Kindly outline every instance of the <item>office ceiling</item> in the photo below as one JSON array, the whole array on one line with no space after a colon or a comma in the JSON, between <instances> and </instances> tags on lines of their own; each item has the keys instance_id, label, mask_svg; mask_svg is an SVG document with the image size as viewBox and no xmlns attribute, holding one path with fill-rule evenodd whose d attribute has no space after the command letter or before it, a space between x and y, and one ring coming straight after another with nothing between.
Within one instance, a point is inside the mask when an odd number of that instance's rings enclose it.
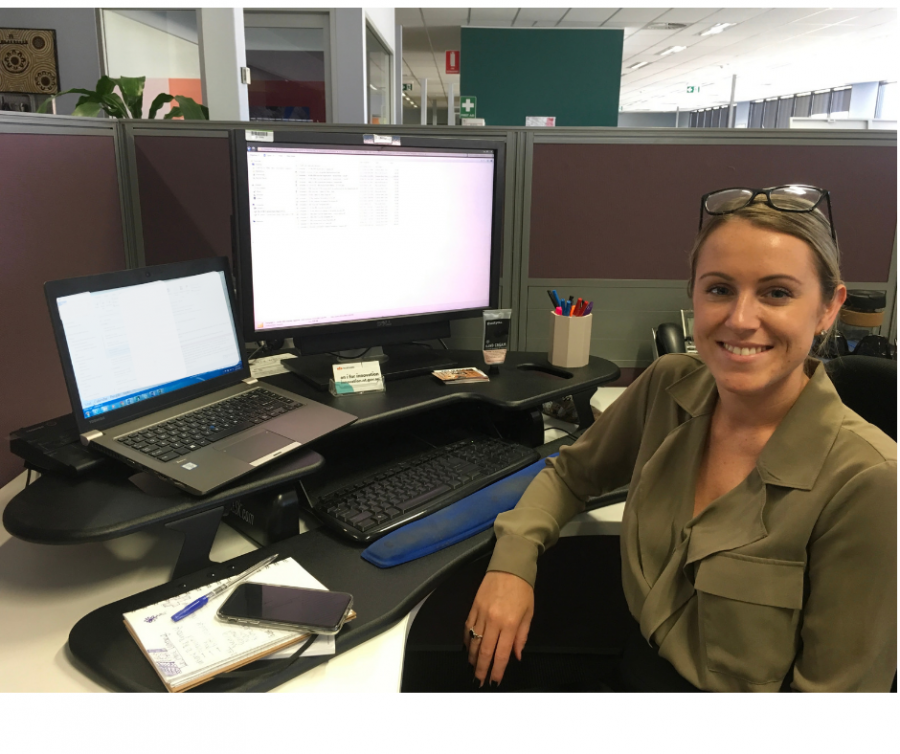
<instances>
[{"instance_id":1,"label":"office ceiling","mask_svg":"<svg viewBox=\"0 0 900 754\"><path fill-rule=\"evenodd\" d=\"M396 8L396 23L402 26L403 83L412 83L411 100L420 104L420 79L428 78L428 99L446 107L448 88L453 83L457 105L460 75L445 73L445 50L460 50L461 27L546 28L600 28L625 29L620 104L623 111L660 111L689 110L729 103L733 76L737 75L735 101L750 100L868 81L897 80L897 9L777 8L653 8ZM720 33L701 37L701 33L720 23L734 24ZM687 48L676 53L660 54L675 45ZM688 93L689 86L700 87L697 93ZM637 69L630 68L641 62L649 63Z\"/></svg>"}]
</instances>

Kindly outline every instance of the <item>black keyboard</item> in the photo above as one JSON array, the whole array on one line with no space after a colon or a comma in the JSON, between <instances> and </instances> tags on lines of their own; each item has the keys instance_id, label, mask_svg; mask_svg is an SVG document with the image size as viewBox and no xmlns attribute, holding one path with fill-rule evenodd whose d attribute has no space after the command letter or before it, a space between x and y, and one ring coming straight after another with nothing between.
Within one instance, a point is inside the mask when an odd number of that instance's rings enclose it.
<instances>
[{"instance_id":1,"label":"black keyboard","mask_svg":"<svg viewBox=\"0 0 900 754\"><path fill-rule=\"evenodd\" d=\"M426 452L382 469L359 482L347 485L317 500L312 507L325 523L345 536L360 542L370 542L409 522L434 512L538 460L540 455L534 449L491 438L476 438L456 442Z\"/></svg>"},{"instance_id":2,"label":"black keyboard","mask_svg":"<svg viewBox=\"0 0 900 754\"><path fill-rule=\"evenodd\" d=\"M268 390L257 388L118 438L118 442L140 451L153 458L165 462L180 458L193 451L297 408L302 404Z\"/></svg>"}]
</instances>

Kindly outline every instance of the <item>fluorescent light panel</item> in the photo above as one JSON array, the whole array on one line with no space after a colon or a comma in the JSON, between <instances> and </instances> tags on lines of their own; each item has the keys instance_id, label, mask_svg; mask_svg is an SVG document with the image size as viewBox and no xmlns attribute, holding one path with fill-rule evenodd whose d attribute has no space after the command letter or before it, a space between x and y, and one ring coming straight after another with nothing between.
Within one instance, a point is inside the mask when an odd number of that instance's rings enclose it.
<instances>
[{"instance_id":1,"label":"fluorescent light panel","mask_svg":"<svg viewBox=\"0 0 900 754\"><path fill-rule=\"evenodd\" d=\"M635 64L629 67L629 70L636 70L647 65L649 65L649 61L643 61Z\"/></svg>"},{"instance_id":2,"label":"fluorescent light panel","mask_svg":"<svg viewBox=\"0 0 900 754\"><path fill-rule=\"evenodd\" d=\"M688 48L684 46L673 46L659 53L660 56L664 56L670 54L680 52Z\"/></svg>"},{"instance_id":3,"label":"fluorescent light panel","mask_svg":"<svg viewBox=\"0 0 900 754\"><path fill-rule=\"evenodd\" d=\"M706 36L718 34L722 32L728 28L737 25L733 23L720 23L716 24L705 31L700 33L700 36Z\"/></svg>"}]
</instances>

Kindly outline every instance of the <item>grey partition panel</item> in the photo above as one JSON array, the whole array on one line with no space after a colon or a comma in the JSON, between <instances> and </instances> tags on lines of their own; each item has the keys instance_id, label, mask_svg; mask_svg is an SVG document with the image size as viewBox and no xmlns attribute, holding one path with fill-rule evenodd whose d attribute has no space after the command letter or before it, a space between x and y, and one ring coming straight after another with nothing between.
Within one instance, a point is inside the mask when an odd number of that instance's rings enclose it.
<instances>
[{"instance_id":1,"label":"grey partition panel","mask_svg":"<svg viewBox=\"0 0 900 754\"><path fill-rule=\"evenodd\" d=\"M886 289L890 303L884 334L888 334L894 314L897 195L896 133L774 131L763 135L732 130L702 134L666 129L557 129L526 133L523 204L528 208L522 228L520 295L525 303L519 314L519 349L542 350L547 338L548 287L595 300L591 353L613 360L621 367L645 367L651 359L651 328L665 321L679 321L678 310L691 306L686 296L687 256L696 234L702 193L718 188L734 186L760 187L795 182L823 186L831 191L835 223L843 255L843 273L850 286Z\"/></svg>"},{"instance_id":2,"label":"grey partition panel","mask_svg":"<svg viewBox=\"0 0 900 754\"><path fill-rule=\"evenodd\" d=\"M0 226L3 230L0 283L0 324L7 365L0 376L0 486L22 471L22 460L10 453L7 439L9 432L71 411L43 291L44 281L92 274L125 268L125 249L116 158L116 130L113 122L61 119L61 125L51 125L54 117L21 119L0 117Z\"/></svg>"}]
</instances>

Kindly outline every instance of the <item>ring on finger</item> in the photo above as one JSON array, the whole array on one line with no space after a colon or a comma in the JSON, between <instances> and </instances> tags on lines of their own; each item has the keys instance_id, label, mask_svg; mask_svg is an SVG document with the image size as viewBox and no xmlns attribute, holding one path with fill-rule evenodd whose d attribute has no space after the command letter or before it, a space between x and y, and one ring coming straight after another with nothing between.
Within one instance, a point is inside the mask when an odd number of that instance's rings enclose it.
<instances>
[{"instance_id":1,"label":"ring on finger","mask_svg":"<svg viewBox=\"0 0 900 754\"><path fill-rule=\"evenodd\" d=\"M469 635L471 639L479 640L483 638L483 635L476 633L474 627L470 627L469 630Z\"/></svg>"}]
</instances>

